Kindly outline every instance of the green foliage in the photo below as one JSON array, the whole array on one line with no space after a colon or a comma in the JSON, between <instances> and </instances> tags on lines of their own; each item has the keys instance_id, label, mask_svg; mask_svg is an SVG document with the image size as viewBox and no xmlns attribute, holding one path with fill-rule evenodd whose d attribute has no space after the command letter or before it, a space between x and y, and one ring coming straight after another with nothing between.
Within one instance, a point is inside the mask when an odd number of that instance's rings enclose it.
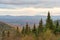
<instances>
[{"instance_id":1,"label":"green foliage","mask_svg":"<svg viewBox=\"0 0 60 40\"><path fill-rule=\"evenodd\" d=\"M60 27L59 26L59 21L57 20L56 24L56 28Z\"/></svg>"},{"instance_id":2,"label":"green foliage","mask_svg":"<svg viewBox=\"0 0 60 40\"><path fill-rule=\"evenodd\" d=\"M25 30L25 34L30 34L30 30L31 31L29 26L27 22L26 24Z\"/></svg>"},{"instance_id":3,"label":"green foliage","mask_svg":"<svg viewBox=\"0 0 60 40\"><path fill-rule=\"evenodd\" d=\"M52 30L48 29L43 33L42 38L44 40L58 40L54 37L56 36L52 33Z\"/></svg>"},{"instance_id":4,"label":"green foliage","mask_svg":"<svg viewBox=\"0 0 60 40\"><path fill-rule=\"evenodd\" d=\"M32 31L34 33L36 33L36 25L34 24Z\"/></svg>"},{"instance_id":5,"label":"green foliage","mask_svg":"<svg viewBox=\"0 0 60 40\"><path fill-rule=\"evenodd\" d=\"M10 32L8 30L7 35L7 37L10 37Z\"/></svg>"},{"instance_id":6,"label":"green foliage","mask_svg":"<svg viewBox=\"0 0 60 40\"><path fill-rule=\"evenodd\" d=\"M35 23L32 30L32 32L36 35L37 35L37 31Z\"/></svg>"},{"instance_id":7,"label":"green foliage","mask_svg":"<svg viewBox=\"0 0 60 40\"><path fill-rule=\"evenodd\" d=\"M2 40L4 40L5 36L5 31L3 31L2 34Z\"/></svg>"},{"instance_id":8,"label":"green foliage","mask_svg":"<svg viewBox=\"0 0 60 40\"><path fill-rule=\"evenodd\" d=\"M60 37L60 26L58 20L57 20L56 24L54 24L52 18L51 20L50 12L48 12L48 14L46 22L46 26L43 25L43 23L42 18L40 21L38 26L35 25L37 24L34 24L32 29L31 30L29 26L27 22L26 25L22 28L21 33L19 27L15 27L17 28L15 29L9 25L2 22L0 22L0 34L2 38L0 39L3 40L58 40ZM2 33L1 34L1 32L2 32ZM56 34L56 35L55 36L55 34ZM24 35L24 36L23 37L23 35Z\"/></svg>"},{"instance_id":9,"label":"green foliage","mask_svg":"<svg viewBox=\"0 0 60 40\"><path fill-rule=\"evenodd\" d=\"M17 27L16 32L16 36L19 37L20 36L19 27Z\"/></svg>"},{"instance_id":10,"label":"green foliage","mask_svg":"<svg viewBox=\"0 0 60 40\"><path fill-rule=\"evenodd\" d=\"M6 36L5 35L5 31L2 32L2 37Z\"/></svg>"},{"instance_id":11,"label":"green foliage","mask_svg":"<svg viewBox=\"0 0 60 40\"><path fill-rule=\"evenodd\" d=\"M56 27L54 31L55 35L56 34L60 32L60 28L58 20L56 22Z\"/></svg>"},{"instance_id":12,"label":"green foliage","mask_svg":"<svg viewBox=\"0 0 60 40\"><path fill-rule=\"evenodd\" d=\"M38 29L38 33L43 32L43 23L42 18L39 23Z\"/></svg>"},{"instance_id":13,"label":"green foliage","mask_svg":"<svg viewBox=\"0 0 60 40\"><path fill-rule=\"evenodd\" d=\"M50 15L50 12L48 12L48 14L46 22L46 28L53 29L54 29L53 22Z\"/></svg>"},{"instance_id":14,"label":"green foliage","mask_svg":"<svg viewBox=\"0 0 60 40\"><path fill-rule=\"evenodd\" d=\"M25 29L23 25L22 32L21 30L22 34L25 34Z\"/></svg>"}]
</instances>

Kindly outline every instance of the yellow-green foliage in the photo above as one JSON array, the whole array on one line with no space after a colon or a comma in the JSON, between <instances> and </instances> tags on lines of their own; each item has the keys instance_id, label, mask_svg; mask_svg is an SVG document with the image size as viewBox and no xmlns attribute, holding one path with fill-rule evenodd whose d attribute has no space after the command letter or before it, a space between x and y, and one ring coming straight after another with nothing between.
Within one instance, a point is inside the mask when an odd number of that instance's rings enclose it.
<instances>
[{"instance_id":1,"label":"yellow-green foliage","mask_svg":"<svg viewBox=\"0 0 60 40\"><path fill-rule=\"evenodd\" d=\"M50 16L50 13L48 11L47 22L46 20L46 25L44 27L43 23L42 18L38 26L37 27L36 29L36 24L34 24L32 29L30 29L29 24L28 26L28 22L25 27L22 28L22 30L18 27L15 28L15 29L12 27L4 23L0 22L0 40L60 40L60 29L58 21L56 25L54 24L53 23L53 22Z\"/></svg>"},{"instance_id":2,"label":"yellow-green foliage","mask_svg":"<svg viewBox=\"0 0 60 40\"><path fill-rule=\"evenodd\" d=\"M43 39L48 40L57 40L55 35L53 34L51 30L47 29L46 32L43 33Z\"/></svg>"}]
</instances>

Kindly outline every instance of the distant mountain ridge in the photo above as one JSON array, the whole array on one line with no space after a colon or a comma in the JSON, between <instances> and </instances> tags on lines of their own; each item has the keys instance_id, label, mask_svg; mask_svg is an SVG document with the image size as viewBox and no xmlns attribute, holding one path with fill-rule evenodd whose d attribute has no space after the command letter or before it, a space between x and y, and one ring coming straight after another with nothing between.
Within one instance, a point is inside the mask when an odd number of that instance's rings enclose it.
<instances>
[{"instance_id":1,"label":"distant mountain ridge","mask_svg":"<svg viewBox=\"0 0 60 40\"><path fill-rule=\"evenodd\" d=\"M4 16L0 16L0 21L12 24L16 24L25 25L27 21L29 24L34 24L35 22L37 25L42 17L43 21L44 23L46 21L46 17L48 16L35 15L37 16L13 16L8 15ZM54 20L60 20L60 16L51 16L54 22Z\"/></svg>"}]
</instances>

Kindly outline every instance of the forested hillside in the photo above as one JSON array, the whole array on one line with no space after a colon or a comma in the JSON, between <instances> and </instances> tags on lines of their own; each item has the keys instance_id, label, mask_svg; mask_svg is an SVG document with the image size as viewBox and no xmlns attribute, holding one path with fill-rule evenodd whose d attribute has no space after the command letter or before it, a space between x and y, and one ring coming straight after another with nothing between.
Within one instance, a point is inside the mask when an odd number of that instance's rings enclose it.
<instances>
[{"instance_id":1,"label":"forested hillside","mask_svg":"<svg viewBox=\"0 0 60 40\"><path fill-rule=\"evenodd\" d=\"M60 40L60 25L58 19L54 24L53 21L51 18L50 13L49 11L48 13L46 21L46 24L44 26L43 23L44 23L42 19L43 19L42 17L37 27L35 23L34 24L32 29L31 27L28 22L27 22L25 26L22 27L22 30L18 27L15 28L10 26L11 25L5 24L7 23L0 22L0 31L1 35L0 36L0 40Z\"/></svg>"}]
</instances>

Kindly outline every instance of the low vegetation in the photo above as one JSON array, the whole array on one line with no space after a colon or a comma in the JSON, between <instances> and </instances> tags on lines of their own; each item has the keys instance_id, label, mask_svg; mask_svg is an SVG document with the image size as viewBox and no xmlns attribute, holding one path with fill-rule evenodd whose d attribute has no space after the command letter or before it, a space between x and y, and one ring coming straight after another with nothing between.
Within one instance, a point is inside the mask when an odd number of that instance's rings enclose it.
<instances>
[{"instance_id":1,"label":"low vegetation","mask_svg":"<svg viewBox=\"0 0 60 40\"><path fill-rule=\"evenodd\" d=\"M4 23L1 23L0 21L0 40L60 40L60 26L58 20L57 20L55 24L51 18L50 13L49 11L48 14L46 21L46 23L47 24L43 25L43 21L41 17L41 19L38 26L37 27L35 23L34 22L33 28L30 28L29 24L27 23L26 22L26 26L23 27L21 31L19 27L15 27L17 28L15 29L12 27Z\"/></svg>"}]
</instances>

